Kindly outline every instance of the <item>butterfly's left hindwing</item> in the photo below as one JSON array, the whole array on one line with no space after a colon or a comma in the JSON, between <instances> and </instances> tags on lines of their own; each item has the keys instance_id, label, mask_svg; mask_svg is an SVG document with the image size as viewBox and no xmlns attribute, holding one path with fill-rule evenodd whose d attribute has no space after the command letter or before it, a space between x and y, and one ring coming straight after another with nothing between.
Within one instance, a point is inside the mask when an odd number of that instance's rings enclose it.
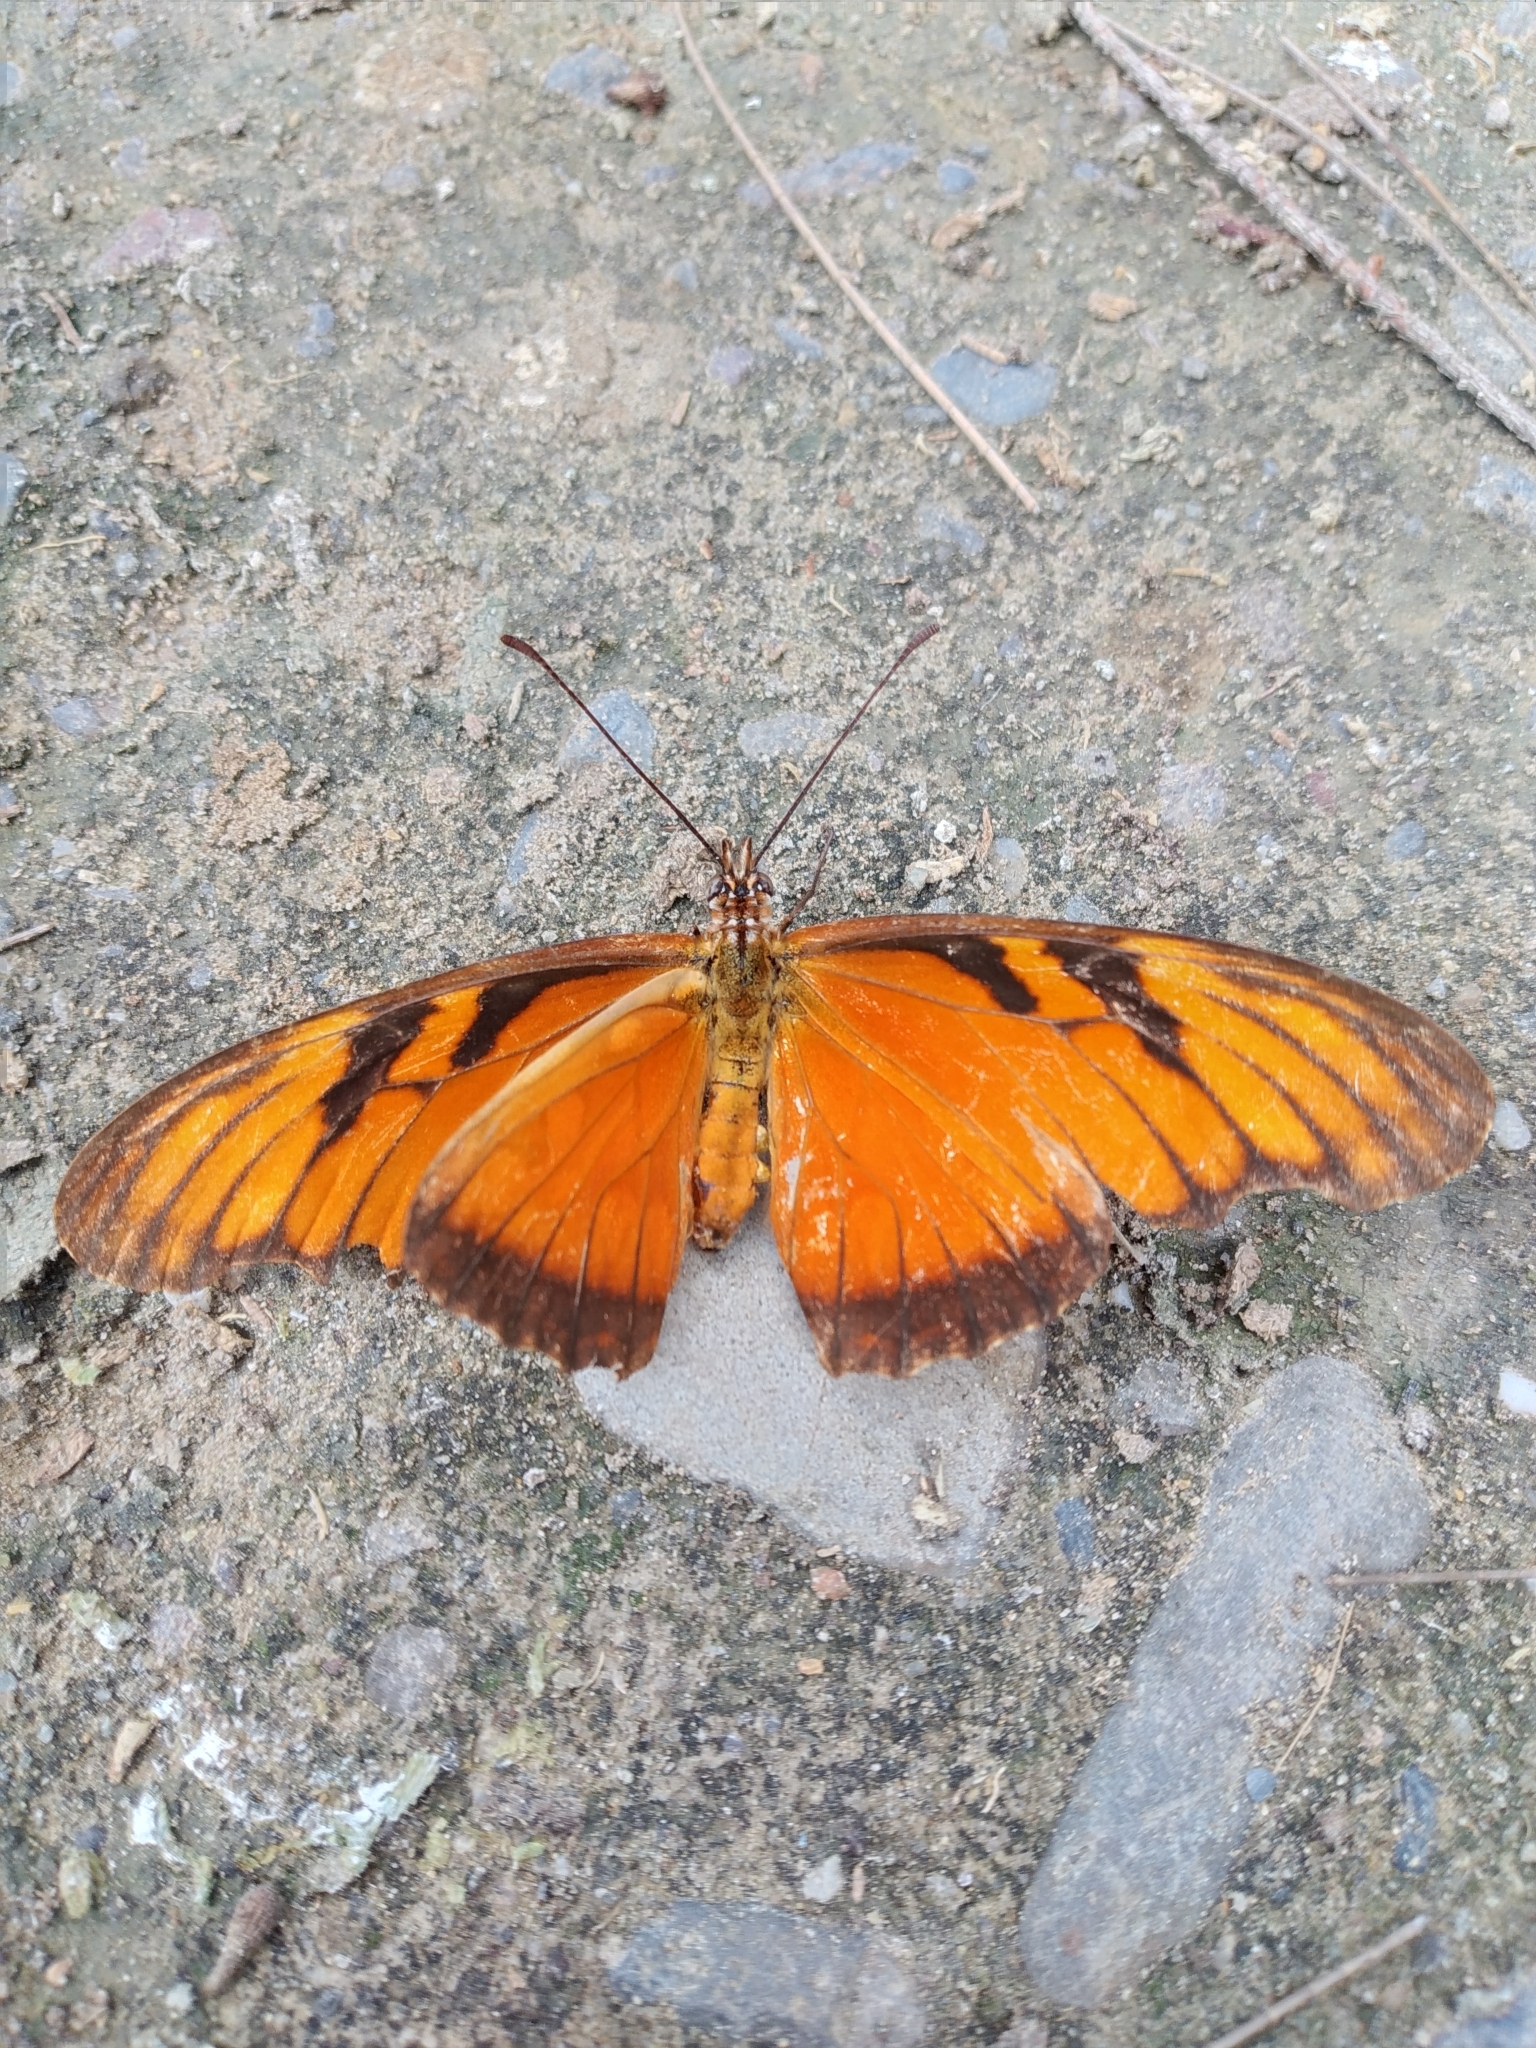
<instances>
[{"instance_id":1,"label":"butterfly's left hindwing","mask_svg":"<svg viewBox=\"0 0 1536 2048\"><path fill-rule=\"evenodd\" d=\"M654 936L572 943L446 974L269 1032L218 1054L153 1090L97 1133L69 1166L54 1211L60 1241L87 1268L134 1289L192 1290L261 1262L294 1262L323 1273L349 1245L373 1245L386 1265L400 1265L406 1218L424 1172L444 1145L522 1066L601 1010L696 950L685 936Z\"/></svg>"},{"instance_id":2,"label":"butterfly's left hindwing","mask_svg":"<svg viewBox=\"0 0 1536 2048\"><path fill-rule=\"evenodd\" d=\"M1426 1018L1377 992L1279 956L1171 935L1005 919L933 916L878 919L810 929L787 943L771 1090L774 1231L828 1367L899 1371L1055 1315L1103 1268L1109 1231L1095 1182L1163 1225L1208 1226L1243 1193L1309 1187L1351 1208L1368 1209L1433 1188L1471 1163L1485 1138L1494 1104L1485 1075L1462 1046Z\"/></svg>"}]
</instances>

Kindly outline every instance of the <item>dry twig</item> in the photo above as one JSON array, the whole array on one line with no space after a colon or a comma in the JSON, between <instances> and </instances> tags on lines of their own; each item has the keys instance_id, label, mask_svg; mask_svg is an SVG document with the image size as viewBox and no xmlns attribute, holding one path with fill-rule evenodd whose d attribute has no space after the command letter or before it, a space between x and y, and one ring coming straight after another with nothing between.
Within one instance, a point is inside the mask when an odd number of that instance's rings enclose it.
<instances>
[{"instance_id":1,"label":"dry twig","mask_svg":"<svg viewBox=\"0 0 1536 2048\"><path fill-rule=\"evenodd\" d=\"M0 953L28 943L57 929L53 923L42 923L0 939Z\"/></svg>"},{"instance_id":2,"label":"dry twig","mask_svg":"<svg viewBox=\"0 0 1536 2048\"><path fill-rule=\"evenodd\" d=\"M1421 1913L1403 1924L1369 1948L1316 1977L1234 2029L1207 2044L1207 2048L1242 2048L1293 2014L1370 1968L1416 1938L1429 1925L1429 1916Z\"/></svg>"},{"instance_id":3,"label":"dry twig","mask_svg":"<svg viewBox=\"0 0 1536 2048\"><path fill-rule=\"evenodd\" d=\"M87 345L76 329L68 311L58 297L48 290L40 290L39 296L53 313L64 337L77 352L84 352Z\"/></svg>"},{"instance_id":4,"label":"dry twig","mask_svg":"<svg viewBox=\"0 0 1536 2048\"><path fill-rule=\"evenodd\" d=\"M1356 260L1344 244L1197 115L1187 100L1161 73L1134 52L1091 0L1075 0L1073 15L1079 27L1189 141L1206 153L1224 174L1258 201L1315 260L1345 285L1346 291L1427 356L1437 369L1528 446L1536 450L1536 417L1498 388L1488 376L1368 268Z\"/></svg>"},{"instance_id":5,"label":"dry twig","mask_svg":"<svg viewBox=\"0 0 1536 2048\"><path fill-rule=\"evenodd\" d=\"M1344 150L1333 136L1324 138L1288 112L1206 66L1165 48L1119 24L1124 39L1159 62L1197 75L1224 91L1229 97L1267 116L1299 137L1322 142L1331 160L1363 189L1394 211L1410 230L1481 304L1499 329L1532 368L1536 370L1536 351L1422 217L1406 206L1393 191ZM1531 303L1517 287L1517 294L1525 304Z\"/></svg>"},{"instance_id":6,"label":"dry twig","mask_svg":"<svg viewBox=\"0 0 1536 2048\"><path fill-rule=\"evenodd\" d=\"M680 0L673 2L685 48L707 92L741 148L778 205L848 301L930 399L940 406L1029 513L1039 513L1039 503L1008 463L898 339L834 259L748 136L718 87L689 28Z\"/></svg>"},{"instance_id":7,"label":"dry twig","mask_svg":"<svg viewBox=\"0 0 1536 2048\"><path fill-rule=\"evenodd\" d=\"M1279 1760L1276 1770L1282 1769L1310 1731L1331 1691L1336 1678L1344 1646L1353 1617L1355 1603L1351 1601L1346 1607L1326 1674L1317 1696L1301 1727Z\"/></svg>"},{"instance_id":8,"label":"dry twig","mask_svg":"<svg viewBox=\"0 0 1536 2048\"><path fill-rule=\"evenodd\" d=\"M1351 1590L1371 1587L1455 1584L1515 1583L1536 1580L1536 1563L1523 1568L1422 1570L1331 1576L1324 1581L1330 1588Z\"/></svg>"},{"instance_id":9,"label":"dry twig","mask_svg":"<svg viewBox=\"0 0 1536 2048\"><path fill-rule=\"evenodd\" d=\"M1484 244L1464 215L1414 162L1385 127L1347 91L1340 81L1282 34L1278 40L1290 58L1329 91L1383 150L1388 152L1462 234L1488 266L1527 310L1536 314L1536 304L1501 259Z\"/></svg>"}]
</instances>

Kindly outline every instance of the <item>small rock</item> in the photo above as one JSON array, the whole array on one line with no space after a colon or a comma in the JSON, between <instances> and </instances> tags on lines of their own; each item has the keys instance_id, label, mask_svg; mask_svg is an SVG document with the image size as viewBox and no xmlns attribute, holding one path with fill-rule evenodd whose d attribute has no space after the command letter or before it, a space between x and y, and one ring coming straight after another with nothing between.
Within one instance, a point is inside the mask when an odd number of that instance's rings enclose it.
<instances>
[{"instance_id":1,"label":"small rock","mask_svg":"<svg viewBox=\"0 0 1536 2048\"><path fill-rule=\"evenodd\" d=\"M1204 357L1197 355L1187 355L1180 360L1180 374L1190 382L1205 382L1209 375L1209 363Z\"/></svg>"},{"instance_id":2,"label":"small rock","mask_svg":"<svg viewBox=\"0 0 1536 2048\"><path fill-rule=\"evenodd\" d=\"M281 1916L281 1898L275 1887L268 1882L250 1887L236 1904L231 1914L217 1960L200 1988L205 2002L221 1996L276 1929Z\"/></svg>"},{"instance_id":3,"label":"small rock","mask_svg":"<svg viewBox=\"0 0 1536 2048\"><path fill-rule=\"evenodd\" d=\"M1513 1100L1505 1098L1497 1102L1490 1133L1493 1142L1499 1149L1509 1152L1522 1152L1531 1146L1532 1132L1525 1118Z\"/></svg>"},{"instance_id":4,"label":"small rock","mask_svg":"<svg viewBox=\"0 0 1536 2048\"><path fill-rule=\"evenodd\" d=\"M19 457L8 452L0 451L0 528L7 523L20 499L29 477L27 466Z\"/></svg>"},{"instance_id":5,"label":"small rock","mask_svg":"<svg viewBox=\"0 0 1536 2048\"><path fill-rule=\"evenodd\" d=\"M736 2042L789 2039L799 2048L916 2048L926 2033L926 2016L910 1974L893 1949L879 1935L854 1927L836 1928L772 1907L683 1900L639 1928L609 1978L619 1995L647 2004L669 2003L685 2026Z\"/></svg>"},{"instance_id":6,"label":"small rock","mask_svg":"<svg viewBox=\"0 0 1536 2048\"><path fill-rule=\"evenodd\" d=\"M1028 1892L1019 1930L1025 1962L1039 1987L1064 2005L1097 2008L1137 1981L1155 1960L1194 1931L1219 1896L1254 1815L1244 1781L1252 1766L1246 1716L1263 1701L1298 1702L1307 1690L1311 1655L1337 1634L1339 1603L1323 1582L1342 1556L1371 1571L1405 1568L1419 1554L1432 1528L1428 1498L1370 1379L1345 1361L1318 1356L1301 1361L1273 1382L1267 1398L1241 1422L1214 1472L1189 1561L1160 1604L1133 1658L1124 1700L1111 1711Z\"/></svg>"},{"instance_id":7,"label":"small rock","mask_svg":"<svg viewBox=\"0 0 1536 2048\"><path fill-rule=\"evenodd\" d=\"M945 393L977 423L995 427L1009 426L1047 412L1057 389L1058 373L1054 366L1044 360L1028 365L996 364L972 350L961 347L940 355L931 365L931 375Z\"/></svg>"},{"instance_id":8,"label":"small rock","mask_svg":"<svg viewBox=\"0 0 1536 2048\"><path fill-rule=\"evenodd\" d=\"M1117 1453L1124 1462L1133 1465L1145 1464L1155 1455L1158 1447L1156 1439L1123 1428L1113 1431L1112 1440Z\"/></svg>"},{"instance_id":9,"label":"small rock","mask_svg":"<svg viewBox=\"0 0 1536 2048\"><path fill-rule=\"evenodd\" d=\"M1111 1405L1116 1418L1139 1429L1147 1429L1166 1439L1193 1435L1202 1428L1205 1416L1196 1391L1172 1357L1163 1357L1138 1364L1130 1379L1114 1390Z\"/></svg>"},{"instance_id":10,"label":"small rock","mask_svg":"<svg viewBox=\"0 0 1536 2048\"><path fill-rule=\"evenodd\" d=\"M1309 522L1318 532L1334 533L1344 521L1345 509L1341 499L1330 496L1321 500L1310 509L1308 516Z\"/></svg>"},{"instance_id":11,"label":"small rock","mask_svg":"<svg viewBox=\"0 0 1536 2048\"><path fill-rule=\"evenodd\" d=\"M453 1677L458 1665L458 1653L452 1640L444 1631L413 1624L402 1624L383 1636L369 1656L365 1678L365 1690L373 1703L400 1720L414 1719L426 1709L437 1692Z\"/></svg>"},{"instance_id":12,"label":"small rock","mask_svg":"<svg viewBox=\"0 0 1536 2048\"><path fill-rule=\"evenodd\" d=\"M1504 133L1509 129L1511 121L1511 107L1508 98L1500 93L1489 98L1485 106L1483 116L1483 125L1489 132Z\"/></svg>"},{"instance_id":13,"label":"small rock","mask_svg":"<svg viewBox=\"0 0 1536 2048\"><path fill-rule=\"evenodd\" d=\"M1105 324L1119 324L1140 310L1138 302L1128 296L1097 290L1089 293L1087 300L1087 309L1091 317Z\"/></svg>"},{"instance_id":14,"label":"small rock","mask_svg":"<svg viewBox=\"0 0 1536 2048\"><path fill-rule=\"evenodd\" d=\"M1062 915L1067 922L1093 926L1103 926L1108 922L1105 912L1096 899L1080 891L1073 891L1068 894L1062 907Z\"/></svg>"},{"instance_id":15,"label":"small rock","mask_svg":"<svg viewBox=\"0 0 1536 2048\"><path fill-rule=\"evenodd\" d=\"M201 1632L201 1620L194 1609L179 1601L158 1605L151 1613L149 1627L150 1641L157 1654L171 1662L181 1661L196 1642Z\"/></svg>"},{"instance_id":16,"label":"small rock","mask_svg":"<svg viewBox=\"0 0 1536 2048\"><path fill-rule=\"evenodd\" d=\"M184 268L196 257L208 254L230 239L221 217L212 209L151 207L136 217L86 269L90 280L126 281L150 268Z\"/></svg>"},{"instance_id":17,"label":"small rock","mask_svg":"<svg viewBox=\"0 0 1536 2048\"><path fill-rule=\"evenodd\" d=\"M1510 1367L1501 1368L1499 1387L1499 1399L1502 1406L1512 1414L1526 1418L1536 1418L1536 1382Z\"/></svg>"},{"instance_id":18,"label":"small rock","mask_svg":"<svg viewBox=\"0 0 1536 2048\"><path fill-rule=\"evenodd\" d=\"M96 1882L97 1858L89 1852L75 1846L64 1850L60 1858L57 1875L58 1896L66 1919L76 1921L83 1919L90 1913L94 1898Z\"/></svg>"},{"instance_id":19,"label":"small rock","mask_svg":"<svg viewBox=\"0 0 1536 2048\"><path fill-rule=\"evenodd\" d=\"M792 355L798 359L806 361L823 359L826 353L820 342L803 332L786 319L776 319L773 324L775 333Z\"/></svg>"},{"instance_id":20,"label":"small rock","mask_svg":"<svg viewBox=\"0 0 1536 2048\"><path fill-rule=\"evenodd\" d=\"M591 42L581 50L556 59L544 75L544 90L571 98L595 111L606 112L610 108L609 90L629 78L631 66L618 53Z\"/></svg>"},{"instance_id":21,"label":"small rock","mask_svg":"<svg viewBox=\"0 0 1536 2048\"><path fill-rule=\"evenodd\" d=\"M830 1566L817 1566L811 1571L810 1578L811 1589L816 1598L826 1601L849 1599L852 1590L846 1577L840 1570Z\"/></svg>"},{"instance_id":22,"label":"small rock","mask_svg":"<svg viewBox=\"0 0 1536 2048\"><path fill-rule=\"evenodd\" d=\"M940 189L948 196L958 196L970 190L976 184L976 172L967 164L951 159L940 163L937 170L937 179Z\"/></svg>"},{"instance_id":23,"label":"small rock","mask_svg":"<svg viewBox=\"0 0 1536 2048\"><path fill-rule=\"evenodd\" d=\"M1289 1304L1276 1303L1254 1298L1245 1305L1238 1316L1244 1327L1264 1342L1273 1345L1288 1335L1292 1325L1294 1311Z\"/></svg>"},{"instance_id":24,"label":"small rock","mask_svg":"<svg viewBox=\"0 0 1536 2048\"><path fill-rule=\"evenodd\" d=\"M609 1519L616 1528L629 1527L639 1520L644 1511L644 1497L639 1488L624 1488L614 1493L609 1502Z\"/></svg>"},{"instance_id":25,"label":"small rock","mask_svg":"<svg viewBox=\"0 0 1536 2048\"><path fill-rule=\"evenodd\" d=\"M1168 829L1182 833L1196 833L1209 830L1221 821L1225 811L1225 792L1222 771L1218 766L1196 763L1171 763L1161 771L1158 790L1160 822Z\"/></svg>"},{"instance_id":26,"label":"small rock","mask_svg":"<svg viewBox=\"0 0 1536 2048\"><path fill-rule=\"evenodd\" d=\"M911 144L876 141L854 146L828 161L815 156L779 175L781 183L793 199L814 202L853 196L883 182L914 159L916 152ZM766 209L774 203L766 185L754 180L740 187L740 196L750 204Z\"/></svg>"},{"instance_id":27,"label":"small rock","mask_svg":"<svg viewBox=\"0 0 1536 2048\"><path fill-rule=\"evenodd\" d=\"M1393 1867L1402 1873L1417 1873L1427 1868L1433 1842L1440 1794L1437 1787L1417 1765L1410 1765L1399 1778L1399 1798L1405 1817L1392 1857Z\"/></svg>"},{"instance_id":28,"label":"small rock","mask_svg":"<svg viewBox=\"0 0 1536 2048\"><path fill-rule=\"evenodd\" d=\"M929 503L917 507L916 528L920 540L937 544L941 551L956 551L976 561L987 551L987 536L969 521L937 505Z\"/></svg>"},{"instance_id":29,"label":"small rock","mask_svg":"<svg viewBox=\"0 0 1536 2048\"><path fill-rule=\"evenodd\" d=\"M1401 822L1388 833L1383 844L1383 854L1388 861L1398 863L1417 858L1423 854L1427 844L1427 831L1419 821L1409 819Z\"/></svg>"},{"instance_id":30,"label":"small rock","mask_svg":"<svg viewBox=\"0 0 1536 2048\"><path fill-rule=\"evenodd\" d=\"M1403 1440L1409 1449L1420 1455L1427 1453L1433 1446L1439 1434L1438 1420L1427 1405L1419 1401L1408 1401L1399 1415L1399 1429Z\"/></svg>"},{"instance_id":31,"label":"small rock","mask_svg":"<svg viewBox=\"0 0 1536 2048\"><path fill-rule=\"evenodd\" d=\"M1266 1767L1254 1767L1247 1772L1244 1779L1245 1794L1252 1803L1260 1803L1272 1797L1276 1789L1277 1781L1275 1773Z\"/></svg>"},{"instance_id":32,"label":"small rock","mask_svg":"<svg viewBox=\"0 0 1536 2048\"><path fill-rule=\"evenodd\" d=\"M334 353L337 345L334 335L335 315L330 305L324 302L317 302L305 307L308 324L304 334L294 345L294 353L305 360L316 360Z\"/></svg>"},{"instance_id":33,"label":"small rock","mask_svg":"<svg viewBox=\"0 0 1536 2048\"><path fill-rule=\"evenodd\" d=\"M591 701L591 709L603 725L638 764L649 772L654 763L656 731L646 711L627 690L617 689L601 693ZM559 753L562 766L598 759L617 760L608 740L585 718L570 731Z\"/></svg>"},{"instance_id":34,"label":"small rock","mask_svg":"<svg viewBox=\"0 0 1536 2048\"><path fill-rule=\"evenodd\" d=\"M710 377L732 388L739 386L752 371L756 359L753 351L744 344L715 349L707 360L706 371Z\"/></svg>"},{"instance_id":35,"label":"small rock","mask_svg":"<svg viewBox=\"0 0 1536 2048\"><path fill-rule=\"evenodd\" d=\"M1531 2048L1536 2041L1536 1973L1527 1972L1493 1987L1476 1987L1462 1992L1456 2001L1457 2023L1435 2034L1429 2048ZM1419 1944L1414 1944L1416 1969L1423 1967L1416 1954Z\"/></svg>"},{"instance_id":36,"label":"small rock","mask_svg":"<svg viewBox=\"0 0 1536 2048\"><path fill-rule=\"evenodd\" d=\"M1077 1569L1086 1570L1094 1563L1096 1548L1094 1525L1090 1511L1081 1499L1073 1497L1060 1501L1052 1511L1058 1542L1066 1561Z\"/></svg>"},{"instance_id":37,"label":"small rock","mask_svg":"<svg viewBox=\"0 0 1536 2048\"><path fill-rule=\"evenodd\" d=\"M1462 494L1465 502L1475 510L1503 524L1528 533L1536 533L1536 474L1522 465L1500 457L1485 455L1480 459L1478 481Z\"/></svg>"},{"instance_id":38,"label":"small rock","mask_svg":"<svg viewBox=\"0 0 1536 2048\"><path fill-rule=\"evenodd\" d=\"M387 195L393 197L413 197L423 189L425 181L422 173L412 162L405 160L388 167L379 177L379 188Z\"/></svg>"},{"instance_id":39,"label":"small rock","mask_svg":"<svg viewBox=\"0 0 1536 2048\"><path fill-rule=\"evenodd\" d=\"M824 752L841 728L841 721L830 716L786 710L758 720L748 720L739 728L738 743L743 754L749 760L799 759Z\"/></svg>"},{"instance_id":40,"label":"small rock","mask_svg":"<svg viewBox=\"0 0 1536 2048\"><path fill-rule=\"evenodd\" d=\"M363 1559L371 1568L396 1563L409 1556L437 1547L438 1539L413 1513L373 1520L365 1529L363 1539Z\"/></svg>"},{"instance_id":41,"label":"small rock","mask_svg":"<svg viewBox=\"0 0 1536 2048\"><path fill-rule=\"evenodd\" d=\"M989 871L995 876L1005 901L1011 904L1018 901L1028 884L1029 876L1028 857L1021 842L1009 836L1002 836L994 840L988 863Z\"/></svg>"},{"instance_id":42,"label":"small rock","mask_svg":"<svg viewBox=\"0 0 1536 2048\"><path fill-rule=\"evenodd\" d=\"M140 1718L129 1718L119 1729L113 1741L107 1765L108 1783L117 1784L123 1780L139 1753L154 1733L158 1724L152 1720Z\"/></svg>"},{"instance_id":43,"label":"small rock","mask_svg":"<svg viewBox=\"0 0 1536 2048\"><path fill-rule=\"evenodd\" d=\"M802 1896L813 1903L828 1904L842 1892L845 1882L841 1856L835 1853L809 1869L803 1877L800 1888Z\"/></svg>"}]
</instances>

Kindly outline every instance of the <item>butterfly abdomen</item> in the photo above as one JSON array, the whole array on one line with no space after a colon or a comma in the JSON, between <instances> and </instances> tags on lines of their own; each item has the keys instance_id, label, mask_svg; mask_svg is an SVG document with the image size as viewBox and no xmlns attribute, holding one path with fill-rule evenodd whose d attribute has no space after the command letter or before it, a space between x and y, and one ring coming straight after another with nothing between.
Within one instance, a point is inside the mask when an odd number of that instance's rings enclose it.
<instances>
[{"instance_id":1,"label":"butterfly abdomen","mask_svg":"<svg viewBox=\"0 0 1536 2048\"><path fill-rule=\"evenodd\" d=\"M762 1107L767 1072L775 966L770 940L757 936L740 949L727 935L717 949L710 971L710 1046L704 1105L692 1177L694 1241L706 1249L720 1249L735 1233L767 1177Z\"/></svg>"}]
</instances>

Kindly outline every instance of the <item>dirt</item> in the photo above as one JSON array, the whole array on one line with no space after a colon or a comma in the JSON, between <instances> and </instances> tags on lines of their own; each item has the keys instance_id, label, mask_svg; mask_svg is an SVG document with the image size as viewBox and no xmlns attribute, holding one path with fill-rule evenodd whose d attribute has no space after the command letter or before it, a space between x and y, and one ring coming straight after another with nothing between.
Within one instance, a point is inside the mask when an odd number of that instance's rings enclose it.
<instances>
[{"instance_id":1,"label":"dirt","mask_svg":"<svg viewBox=\"0 0 1536 2048\"><path fill-rule=\"evenodd\" d=\"M1018 1901L1187 1534L1224 1429L1279 1360L1343 1348L1414 1410L1438 1517L1433 1563L1502 1567L1531 1555L1531 1430L1496 1401L1501 1368L1530 1369L1533 1154L1493 1151L1441 1194L1363 1222L1300 1196L1253 1203L1210 1236L1147 1240L1056 1328L1033 1448L988 1561L957 1585L814 1556L749 1501L647 1461L600 1434L544 1361L509 1354L356 1256L326 1286L284 1269L190 1303L124 1295L47 1253L39 1219L77 1145L151 1082L266 1024L532 941L693 921L703 872L680 866L667 815L614 763L560 759L570 707L496 645L516 630L590 692L627 690L654 728L654 774L702 824L759 829L790 797L804 764L744 753L743 721L841 713L924 616L944 626L837 760L777 851L782 888L807 876L826 823L838 830L820 915L912 905L908 868L995 831L1016 853L940 882L954 906L1155 923L1299 953L1435 1010L1531 1118L1536 1015L1533 536L1467 502L1484 462L1536 459L1314 270L1286 291L1190 226L1222 189L1173 136L1116 161L1129 109L1080 35L1033 39L1052 9L954 4L720 9L698 23L723 88L781 167L879 140L916 153L857 195L812 202L818 226L925 363L968 338L1059 372L1050 412L1003 435L1041 511L1026 517L857 323L777 214L737 195L750 175L657 9L632 6L11 4L0 223L7 361L0 435L28 476L0 552L0 916L46 934L0 953L0 1138L31 1156L0 1178L22 1283L0 1307L0 1485L5 1503L1 2039L427 2042L681 2040L665 2013L626 2008L606 1975L631 1931L679 1897L758 1900L883 1929L911 1963L935 2041L993 2041L1038 2014L1053 2044L1204 2040L1422 1908L1433 1936L1290 2030L1297 2041L1430 2040L1461 1994L1529 1961L1536 1776L1525 1587L1441 1588L1361 1604L1329 1695L1207 1928L1109 2016L1053 2015L1017 1957ZM1395 126L1508 257L1531 242L1536 45L1460 9L1399 3L1386 34L1419 75ZM1300 5L1134 9L1132 19L1265 92L1295 84L1270 30L1327 47L1334 10ZM342 1891L311 1891L329 1825L424 1751L438 1772ZM1436 318L1451 294L1400 228L1296 168L1289 184ZM1192 1437L1116 1445L1115 1387L1167 1352L1186 1361L1209 1418ZM590 108L542 85L550 64L593 43L665 77L665 109ZM270 1879L284 1900L278 1934L209 2009L191 1999L244 1888ZM1409 1763L1440 1787L1434 1853L1418 1872L1392 1865ZM409 1713L373 1650L404 1625L434 1631ZM1087 1505L1104 1565L1087 1588L1055 1543L1053 1505ZM1260 1260L1251 1295L1294 1315L1240 1324L1218 1292L1242 1240ZM863 1893L809 1907L800 1880L837 1852ZM936 229L1022 183L1028 196L936 250ZM57 1872L71 1848L87 1858L89 1912L65 1916ZM112 1741L137 1717L156 1730L113 1784ZM517 877L507 861L536 806L540 831ZM935 175L949 161L976 174L962 202ZM818 1599L812 1573L832 1562L849 1596ZM1513 125L1482 125L1496 85Z\"/></svg>"}]
</instances>

